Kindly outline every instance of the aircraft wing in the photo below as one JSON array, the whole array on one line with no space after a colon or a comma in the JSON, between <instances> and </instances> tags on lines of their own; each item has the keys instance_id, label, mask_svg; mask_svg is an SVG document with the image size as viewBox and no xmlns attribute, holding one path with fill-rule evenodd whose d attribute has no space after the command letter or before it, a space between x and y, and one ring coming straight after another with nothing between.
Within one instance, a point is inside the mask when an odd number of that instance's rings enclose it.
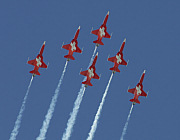
<instances>
[{"instance_id":1,"label":"aircraft wing","mask_svg":"<svg viewBox=\"0 0 180 140\"><path fill-rule=\"evenodd\" d=\"M127 65L127 63L123 58L121 64L122 65Z\"/></svg>"},{"instance_id":2,"label":"aircraft wing","mask_svg":"<svg viewBox=\"0 0 180 140\"><path fill-rule=\"evenodd\" d=\"M111 38L111 37L108 32L105 32L105 34L104 38Z\"/></svg>"},{"instance_id":3,"label":"aircraft wing","mask_svg":"<svg viewBox=\"0 0 180 140\"><path fill-rule=\"evenodd\" d=\"M64 45L61 47L65 49L68 50L71 48L70 44L66 44L68 45Z\"/></svg>"},{"instance_id":4,"label":"aircraft wing","mask_svg":"<svg viewBox=\"0 0 180 140\"><path fill-rule=\"evenodd\" d=\"M81 49L76 45L76 50L73 52L82 53Z\"/></svg>"},{"instance_id":5,"label":"aircraft wing","mask_svg":"<svg viewBox=\"0 0 180 140\"><path fill-rule=\"evenodd\" d=\"M100 79L100 77L96 74L98 73L94 73L94 76L92 78L96 79Z\"/></svg>"},{"instance_id":6,"label":"aircraft wing","mask_svg":"<svg viewBox=\"0 0 180 140\"><path fill-rule=\"evenodd\" d=\"M135 88L131 88L133 89L129 89L128 92L129 92L133 94L134 94Z\"/></svg>"},{"instance_id":7,"label":"aircraft wing","mask_svg":"<svg viewBox=\"0 0 180 140\"><path fill-rule=\"evenodd\" d=\"M110 57L112 58L108 58L108 61L114 62L116 59L116 57Z\"/></svg>"},{"instance_id":8,"label":"aircraft wing","mask_svg":"<svg viewBox=\"0 0 180 140\"><path fill-rule=\"evenodd\" d=\"M99 29L95 30L94 30L90 33L97 35L98 35Z\"/></svg>"},{"instance_id":9,"label":"aircraft wing","mask_svg":"<svg viewBox=\"0 0 180 140\"><path fill-rule=\"evenodd\" d=\"M42 64L40 67L43 68L47 68L47 66L43 61Z\"/></svg>"},{"instance_id":10,"label":"aircraft wing","mask_svg":"<svg viewBox=\"0 0 180 140\"><path fill-rule=\"evenodd\" d=\"M145 96L146 98L147 94L142 90L142 94L141 92L140 96Z\"/></svg>"},{"instance_id":11,"label":"aircraft wing","mask_svg":"<svg viewBox=\"0 0 180 140\"><path fill-rule=\"evenodd\" d=\"M88 70L80 72L81 75L87 76L88 72Z\"/></svg>"},{"instance_id":12,"label":"aircraft wing","mask_svg":"<svg viewBox=\"0 0 180 140\"><path fill-rule=\"evenodd\" d=\"M27 62L27 63L35 66L36 62L35 58L34 60L31 60Z\"/></svg>"}]
</instances>

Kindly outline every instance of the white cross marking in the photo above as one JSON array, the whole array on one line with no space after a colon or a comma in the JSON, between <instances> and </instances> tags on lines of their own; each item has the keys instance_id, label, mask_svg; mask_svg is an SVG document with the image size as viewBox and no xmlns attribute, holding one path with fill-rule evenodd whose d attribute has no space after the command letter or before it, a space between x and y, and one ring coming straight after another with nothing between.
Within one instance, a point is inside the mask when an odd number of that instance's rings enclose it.
<instances>
[{"instance_id":1,"label":"white cross marking","mask_svg":"<svg viewBox=\"0 0 180 140\"><path fill-rule=\"evenodd\" d=\"M38 67L42 65L41 58L41 57L37 58L36 57L37 65Z\"/></svg>"},{"instance_id":2,"label":"white cross marking","mask_svg":"<svg viewBox=\"0 0 180 140\"><path fill-rule=\"evenodd\" d=\"M138 88L138 86L136 86L137 94L138 95L142 93L140 84Z\"/></svg>"},{"instance_id":3,"label":"white cross marking","mask_svg":"<svg viewBox=\"0 0 180 140\"><path fill-rule=\"evenodd\" d=\"M94 76L93 69L93 68L89 69L88 68L89 76L90 78Z\"/></svg>"},{"instance_id":4,"label":"white cross marking","mask_svg":"<svg viewBox=\"0 0 180 140\"><path fill-rule=\"evenodd\" d=\"M71 41L71 45L70 43L71 47L72 52L73 51L76 50L76 46L75 48L76 43L74 42L72 43Z\"/></svg>"},{"instance_id":5,"label":"white cross marking","mask_svg":"<svg viewBox=\"0 0 180 140\"><path fill-rule=\"evenodd\" d=\"M100 34L101 38L103 36L105 36L105 31L104 33L105 28L103 27L98 30L100 30Z\"/></svg>"},{"instance_id":6,"label":"white cross marking","mask_svg":"<svg viewBox=\"0 0 180 140\"><path fill-rule=\"evenodd\" d=\"M121 55L121 54L117 55L116 54L117 62L118 64L122 62Z\"/></svg>"}]
</instances>

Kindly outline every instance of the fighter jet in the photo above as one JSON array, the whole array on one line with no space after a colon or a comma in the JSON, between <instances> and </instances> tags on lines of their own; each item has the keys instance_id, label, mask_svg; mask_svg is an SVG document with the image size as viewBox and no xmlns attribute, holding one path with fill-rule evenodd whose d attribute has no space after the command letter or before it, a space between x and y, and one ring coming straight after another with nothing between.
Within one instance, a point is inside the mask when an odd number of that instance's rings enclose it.
<instances>
[{"instance_id":1,"label":"fighter jet","mask_svg":"<svg viewBox=\"0 0 180 140\"><path fill-rule=\"evenodd\" d=\"M86 76L87 77L86 81L82 82L82 84L85 84L85 87L89 86L93 86L90 81L91 81L91 78L97 79L101 79L100 78L96 73L95 71L96 71L95 65L97 60L98 54L99 53L97 53L94 59L92 64L89 68L88 70L80 72L80 74Z\"/></svg>"},{"instance_id":2,"label":"fighter jet","mask_svg":"<svg viewBox=\"0 0 180 140\"><path fill-rule=\"evenodd\" d=\"M71 58L71 60L75 60L76 59L72 56L73 54L73 52L82 53L81 49L78 47L78 43L77 39L79 34L80 29L80 25L79 28L77 30L75 35L70 44L64 45L61 47L67 50L69 50L69 51L68 55L63 56L68 59L67 60L68 62Z\"/></svg>"},{"instance_id":3,"label":"fighter jet","mask_svg":"<svg viewBox=\"0 0 180 140\"><path fill-rule=\"evenodd\" d=\"M98 37L98 39L92 42L97 44L96 45L96 46L103 45L104 45L102 41L103 36L105 38L111 38L111 36L107 33L107 29L106 25L108 18L109 14L109 10L104 20L102 25L101 25L99 29L91 31L91 33L97 35Z\"/></svg>"},{"instance_id":4,"label":"fighter jet","mask_svg":"<svg viewBox=\"0 0 180 140\"><path fill-rule=\"evenodd\" d=\"M113 73L117 72L121 72L120 71L118 68L119 65L126 65L127 67L127 63L123 58L123 50L125 45L126 39L127 38L125 38L118 53L117 52L116 56L109 58L108 57L108 61L110 61L114 63L114 67L113 67L109 69L113 71Z\"/></svg>"},{"instance_id":5,"label":"fighter jet","mask_svg":"<svg viewBox=\"0 0 180 140\"><path fill-rule=\"evenodd\" d=\"M34 70L33 70L28 73L32 73L34 78L35 75L40 75L39 70L38 72L39 67L43 68L47 68L47 66L43 61L43 56L42 55L44 50L45 44L45 40L44 42L39 53L35 59L33 60L28 61L27 63L33 65L34 66Z\"/></svg>"},{"instance_id":6,"label":"fighter jet","mask_svg":"<svg viewBox=\"0 0 180 140\"><path fill-rule=\"evenodd\" d=\"M133 102L133 105L137 104L136 103L140 104L140 101L138 99L139 96L143 96L147 97L147 94L144 92L142 83L145 75L145 69L141 77L139 82L136 86L135 88L129 89L128 88L128 92L129 92L133 94L134 94L134 98L129 101Z\"/></svg>"}]
</instances>

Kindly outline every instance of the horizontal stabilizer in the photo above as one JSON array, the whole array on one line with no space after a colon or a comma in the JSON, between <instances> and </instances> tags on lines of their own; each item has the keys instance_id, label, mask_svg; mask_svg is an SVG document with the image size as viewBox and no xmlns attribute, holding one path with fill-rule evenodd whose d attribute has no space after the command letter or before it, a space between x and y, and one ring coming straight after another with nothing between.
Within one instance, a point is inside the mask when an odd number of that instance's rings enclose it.
<instances>
[{"instance_id":1,"label":"horizontal stabilizer","mask_svg":"<svg viewBox=\"0 0 180 140\"><path fill-rule=\"evenodd\" d=\"M75 59L72 55L65 55L64 58L68 58L72 60L76 60Z\"/></svg>"},{"instance_id":2,"label":"horizontal stabilizer","mask_svg":"<svg viewBox=\"0 0 180 140\"><path fill-rule=\"evenodd\" d=\"M89 86L94 86L89 82L91 81L85 81L81 83L84 84L85 84Z\"/></svg>"},{"instance_id":3,"label":"horizontal stabilizer","mask_svg":"<svg viewBox=\"0 0 180 140\"><path fill-rule=\"evenodd\" d=\"M117 68L119 67L114 67L110 68L110 70L118 72L119 72L121 71Z\"/></svg>"},{"instance_id":4,"label":"horizontal stabilizer","mask_svg":"<svg viewBox=\"0 0 180 140\"><path fill-rule=\"evenodd\" d=\"M130 99L131 102L134 102L140 104L140 102L137 98L136 100L134 99Z\"/></svg>"},{"instance_id":5,"label":"horizontal stabilizer","mask_svg":"<svg viewBox=\"0 0 180 140\"><path fill-rule=\"evenodd\" d=\"M37 71L33 70L28 73L39 75L41 74Z\"/></svg>"},{"instance_id":6,"label":"horizontal stabilizer","mask_svg":"<svg viewBox=\"0 0 180 140\"><path fill-rule=\"evenodd\" d=\"M104 45L102 41L100 40L96 40L92 42L95 43L96 43L100 45Z\"/></svg>"}]
</instances>

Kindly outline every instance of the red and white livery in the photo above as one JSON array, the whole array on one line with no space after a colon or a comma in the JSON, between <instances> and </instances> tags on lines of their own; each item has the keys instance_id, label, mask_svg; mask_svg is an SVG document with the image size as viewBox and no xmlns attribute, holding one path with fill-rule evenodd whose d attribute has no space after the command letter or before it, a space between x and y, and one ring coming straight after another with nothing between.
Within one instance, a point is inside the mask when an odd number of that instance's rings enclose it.
<instances>
[{"instance_id":1,"label":"red and white livery","mask_svg":"<svg viewBox=\"0 0 180 140\"><path fill-rule=\"evenodd\" d=\"M114 63L114 66L111 68L109 69L113 71L113 73L117 72L121 72L120 71L118 68L119 65L126 65L127 67L127 63L123 58L123 50L125 45L126 39L127 38L125 38L118 53L117 52L116 56L109 58L108 57L108 61L110 61Z\"/></svg>"},{"instance_id":2,"label":"red and white livery","mask_svg":"<svg viewBox=\"0 0 180 140\"><path fill-rule=\"evenodd\" d=\"M145 74L145 69L141 77L139 83L135 86L137 87L128 90L128 92L129 92L133 94L134 94L134 98L129 101L133 102L133 105L137 104L136 103L140 104L140 101L138 99L139 96L143 96L147 97L147 95L144 91L143 89L143 85L142 85Z\"/></svg>"},{"instance_id":3,"label":"red and white livery","mask_svg":"<svg viewBox=\"0 0 180 140\"><path fill-rule=\"evenodd\" d=\"M34 75L32 76L39 75L40 75L39 70L38 72L39 67L43 68L47 68L47 66L43 61L43 56L42 55L44 50L45 44L45 40L44 42L39 53L35 59L33 60L28 61L27 63L33 65L34 66L34 70L33 70L28 73L32 73Z\"/></svg>"},{"instance_id":4,"label":"red and white livery","mask_svg":"<svg viewBox=\"0 0 180 140\"><path fill-rule=\"evenodd\" d=\"M71 58L71 60L75 60L74 56L73 58L73 54L74 52L81 53L82 53L81 49L78 47L78 43L77 39L79 34L80 29L80 25L79 28L77 30L75 35L70 44L64 45L61 47L67 50L69 50L69 51L68 55L63 56L68 59L67 60L68 62Z\"/></svg>"},{"instance_id":5,"label":"red and white livery","mask_svg":"<svg viewBox=\"0 0 180 140\"><path fill-rule=\"evenodd\" d=\"M91 81L91 78L97 79L101 79L100 78L96 73L95 71L96 71L95 65L97 60L98 54L99 53L97 53L94 59L92 64L89 68L88 70L80 72L80 74L86 76L87 77L86 81L82 82L82 84L85 84L85 87L89 86L93 86L90 81Z\"/></svg>"},{"instance_id":6,"label":"red and white livery","mask_svg":"<svg viewBox=\"0 0 180 140\"><path fill-rule=\"evenodd\" d=\"M102 45L104 45L102 41L102 38L110 38L112 37L108 34L106 25L109 15L109 10L104 20L102 25L101 25L99 29L91 31L91 33L97 35L98 37L98 39L92 42L95 43L96 43L97 46Z\"/></svg>"}]
</instances>

